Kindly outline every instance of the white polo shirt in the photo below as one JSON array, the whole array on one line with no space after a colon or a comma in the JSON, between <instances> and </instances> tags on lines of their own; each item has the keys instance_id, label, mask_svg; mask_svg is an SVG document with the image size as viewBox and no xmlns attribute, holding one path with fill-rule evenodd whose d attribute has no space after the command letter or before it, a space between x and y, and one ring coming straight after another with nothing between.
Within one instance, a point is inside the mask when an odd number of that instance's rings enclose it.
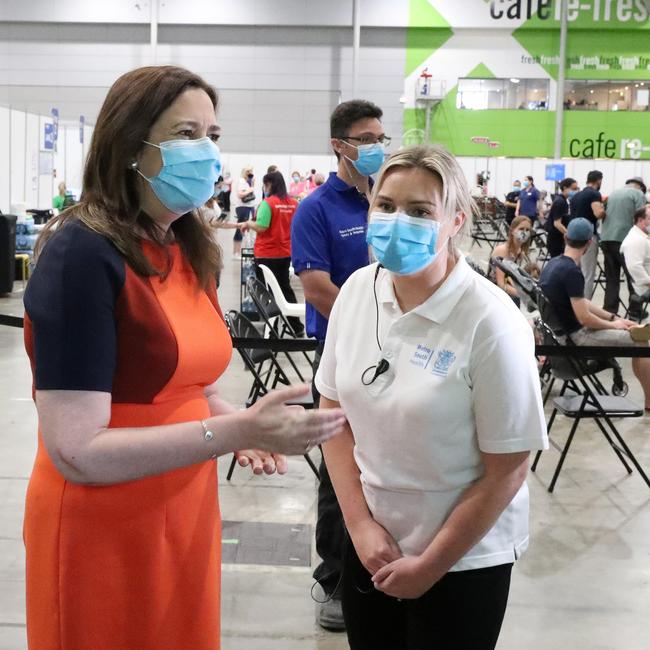
<instances>
[{"instance_id":1,"label":"white polo shirt","mask_svg":"<svg viewBox=\"0 0 650 650\"><path fill-rule=\"evenodd\" d=\"M635 225L630 230L621 244L620 251L624 256L627 269L633 281L635 291L639 296L650 289L650 237L639 227Z\"/></svg>"},{"instance_id":2,"label":"white polo shirt","mask_svg":"<svg viewBox=\"0 0 650 650\"><path fill-rule=\"evenodd\" d=\"M405 555L420 555L434 538L462 493L484 473L480 453L512 453L548 447L532 330L507 294L471 269L462 256L446 280L426 302L403 315L395 297L390 272L380 269L376 284L379 312L379 337L383 351L378 350L375 334L376 319L373 285L377 264L357 270L344 285L331 312L325 346L315 384L323 396L341 403L355 438L354 456L359 469L364 496L374 518L391 533ZM525 483L490 531L451 570L466 570L513 562L528 546L528 490ZM363 371L383 358L389 362L389 369L369 386L361 384Z\"/></svg>"}]
</instances>

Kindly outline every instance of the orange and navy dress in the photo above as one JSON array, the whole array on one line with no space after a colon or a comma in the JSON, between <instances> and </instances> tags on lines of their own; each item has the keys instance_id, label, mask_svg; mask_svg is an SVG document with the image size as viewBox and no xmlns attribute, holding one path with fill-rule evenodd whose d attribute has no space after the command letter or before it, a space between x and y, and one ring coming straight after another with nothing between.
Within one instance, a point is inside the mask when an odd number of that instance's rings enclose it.
<instances>
[{"instance_id":1,"label":"orange and navy dress","mask_svg":"<svg viewBox=\"0 0 650 650\"><path fill-rule=\"evenodd\" d=\"M38 451L27 492L24 528L27 590L27 633L30 650L217 650L220 645L220 517L217 494L216 462L210 461L144 479L107 486L80 485L67 481L52 464L39 433ZM110 392L112 397L110 427L148 427L202 419L210 416L204 389L222 374L231 358L231 341L220 312L215 291L202 291L193 270L176 244L163 249L144 241L144 253L160 269L171 256L171 270L165 279L137 275L109 241L78 222L70 222L56 231L45 247L25 295L25 336L36 390L73 390Z\"/></svg>"}]
</instances>

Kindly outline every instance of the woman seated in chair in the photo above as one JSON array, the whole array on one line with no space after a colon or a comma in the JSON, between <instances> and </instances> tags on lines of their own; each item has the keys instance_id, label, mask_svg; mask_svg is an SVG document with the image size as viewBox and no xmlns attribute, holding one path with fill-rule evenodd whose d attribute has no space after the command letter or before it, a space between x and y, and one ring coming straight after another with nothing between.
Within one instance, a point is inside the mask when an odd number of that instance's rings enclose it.
<instances>
[{"instance_id":1,"label":"woman seated in chair","mask_svg":"<svg viewBox=\"0 0 650 650\"><path fill-rule=\"evenodd\" d=\"M507 240L494 248L489 265L489 278L509 295L518 306L520 303L517 291L514 285L496 265L494 261L498 257L512 261L536 278L539 276L539 269L536 263L532 262L529 255L529 251L533 234L532 224L528 217L521 215L513 219L510 226Z\"/></svg>"}]
</instances>

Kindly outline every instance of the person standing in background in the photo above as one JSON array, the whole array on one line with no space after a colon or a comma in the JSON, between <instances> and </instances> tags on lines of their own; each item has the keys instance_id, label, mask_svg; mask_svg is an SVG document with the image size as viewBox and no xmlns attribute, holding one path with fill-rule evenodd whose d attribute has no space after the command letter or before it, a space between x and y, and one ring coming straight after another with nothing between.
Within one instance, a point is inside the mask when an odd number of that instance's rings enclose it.
<instances>
[{"instance_id":1,"label":"person standing in background","mask_svg":"<svg viewBox=\"0 0 650 650\"><path fill-rule=\"evenodd\" d=\"M645 206L645 197L646 187L642 179L637 176L626 181L625 186L615 190L608 196L606 217L603 221L601 229L601 247L604 257L604 268L606 283L603 307L606 311L617 314L619 305L620 281L621 270L624 266L624 261L620 249L622 242L634 224L634 214ZM633 286L626 276L630 293L634 292Z\"/></svg>"},{"instance_id":2,"label":"person standing in background","mask_svg":"<svg viewBox=\"0 0 650 650\"><path fill-rule=\"evenodd\" d=\"M252 166L247 166L242 169L239 178L231 195L231 205L235 208L237 223L244 223L250 219L254 211L255 202L254 181L254 171ZM241 259L242 232L239 228L235 233L233 240L233 257L236 259Z\"/></svg>"},{"instance_id":3,"label":"person standing in background","mask_svg":"<svg viewBox=\"0 0 650 650\"><path fill-rule=\"evenodd\" d=\"M229 214L231 207L231 194L232 180L231 176L229 172L225 172L223 178L221 185L222 187L222 191L219 198L224 213Z\"/></svg>"},{"instance_id":4,"label":"person standing in background","mask_svg":"<svg viewBox=\"0 0 650 650\"><path fill-rule=\"evenodd\" d=\"M506 222L509 227L515 217L515 212L517 207L517 203L521 190L521 183L517 178L513 183L511 190L506 195L505 200L506 212L505 216Z\"/></svg>"},{"instance_id":5,"label":"person standing in background","mask_svg":"<svg viewBox=\"0 0 650 650\"><path fill-rule=\"evenodd\" d=\"M525 176L522 184L522 188L517 201L517 206L515 210L515 216L525 215L534 223L538 216L538 203L540 196L539 190L534 185L534 181L532 176Z\"/></svg>"},{"instance_id":6,"label":"person standing in background","mask_svg":"<svg viewBox=\"0 0 650 650\"><path fill-rule=\"evenodd\" d=\"M568 200L578 192L578 185L576 180L572 178L565 178L559 184L559 191L554 200L544 226L547 233L547 246L549 254L551 258L563 255L565 242L564 237L567 231L567 227L570 217L569 204Z\"/></svg>"},{"instance_id":7,"label":"person standing in background","mask_svg":"<svg viewBox=\"0 0 650 650\"><path fill-rule=\"evenodd\" d=\"M342 285L353 272L369 263L368 247L366 243L367 217L371 185L370 176L379 170L384 160L386 147L391 143L381 125L382 109L370 102L359 99L341 103L330 117L331 144L338 161L337 171L330 174L326 182L301 202L293 219L291 237L293 266L302 283L306 302L306 328L308 336L317 338L320 343L315 355L314 374L318 367L324 344L330 312ZM345 532L341 511L324 461L321 461L316 534L316 549L322 561L313 573L326 599L319 603L317 621L324 629L344 630L340 591L342 560ZM319 393L314 387L314 403L318 405Z\"/></svg>"},{"instance_id":8,"label":"person standing in background","mask_svg":"<svg viewBox=\"0 0 650 650\"><path fill-rule=\"evenodd\" d=\"M241 224L242 232L253 229L257 234L254 246L255 261L257 265L262 264L269 268L277 280L283 295L288 302L296 303L297 299L290 282L291 246L291 224L298 202L288 195L283 175L278 171L267 173L263 178L264 197L257 210L255 219ZM304 326L299 317L289 316L288 320L296 336L303 336ZM258 268L257 276L261 282L265 283L263 271Z\"/></svg>"},{"instance_id":9,"label":"person standing in background","mask_svg":"<svg viewBox=\"0 0 650 650\"><path fill-rule=\"evenodd\" d=\"M53 208L61 212L64 208L66 193L66 185L64 181L59 183L58 188L58 193L53 199L52 204Z\"/></svg>"},{"instance_id":10,"label":"person standing in background","mask_svg":"<svg viewBox=\"0 0 650 650\"><path fill-rule=\"evenodd\" d=\"M585 218L592 224L594 233L590 244L582 255L580 263L585 282L584 287L584 295L589 301L593 297L595 286L595 276L597 267L598 245L598 223L605 218L606 214L600 191L602 185L603 173L597 169L588 173L586 186L570 199L571 221L575 218Z\"/></svg>"}]
</instances>

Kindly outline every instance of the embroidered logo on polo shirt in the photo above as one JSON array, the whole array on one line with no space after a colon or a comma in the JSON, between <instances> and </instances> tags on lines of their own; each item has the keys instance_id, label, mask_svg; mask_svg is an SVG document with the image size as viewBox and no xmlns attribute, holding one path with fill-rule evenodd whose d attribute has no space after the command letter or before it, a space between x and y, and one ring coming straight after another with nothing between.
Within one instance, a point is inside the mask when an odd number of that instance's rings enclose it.
<instances>
[{"instance_id":1,"label":"embroidered logo on polo shirt","mask_svg":"<svg viewBox=\"0 0 650 650\"><path fill-rule=\"evenodd\" d=\"M351 236L360 235L365 235L365 227L363 226L348 227L350 228L340 229L339 232L341 238L347 238Z\"/></svg>"},{"instance_id":2,"label":"embroidered logo on polo shirt","mask_svg":"<svg viewBox=\"0 0 650 650\"><path fill-rule=\"evenodd\" d=\"M454 352L444 349L437 352L437 357L432 367L431 373L443 377L447 376L449 369L456 357Z\"/></svg>"},{"instance_id":3,"label":"embroidered logo on polo shirt","mask_svg":"<svg viewBox=\"0 0 650 650\"><path fill-rule=\"evenodd\" d=\"M415 366L421 368L426 368L433 354L434 350L423 345L418 344L416 349L411 359L410 358L410 363Z\"/></svg>"}]
</instances>

